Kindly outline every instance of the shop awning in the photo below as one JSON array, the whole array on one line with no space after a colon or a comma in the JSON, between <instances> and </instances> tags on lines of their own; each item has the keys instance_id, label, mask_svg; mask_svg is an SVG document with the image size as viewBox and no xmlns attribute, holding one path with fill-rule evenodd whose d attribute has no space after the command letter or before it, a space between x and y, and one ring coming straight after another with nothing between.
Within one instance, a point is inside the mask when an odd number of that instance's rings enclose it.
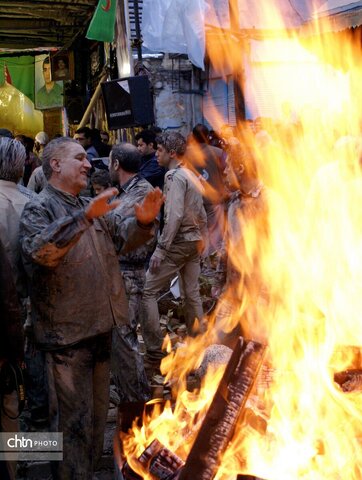
<instances>
[{"instance_id":1,"label":"shop awning","mask_svg":"<svg viewBox=\"0 0 362 480\"><path fill-rule=\"evenodd\" d=\"M0 0L0 51L11 51L12 49L24 51L31 49L67 48L73 43L77 36L83 34L88 25L99 0L50 0L46 1L40 0Z\"/></svg>"}]
</instances>

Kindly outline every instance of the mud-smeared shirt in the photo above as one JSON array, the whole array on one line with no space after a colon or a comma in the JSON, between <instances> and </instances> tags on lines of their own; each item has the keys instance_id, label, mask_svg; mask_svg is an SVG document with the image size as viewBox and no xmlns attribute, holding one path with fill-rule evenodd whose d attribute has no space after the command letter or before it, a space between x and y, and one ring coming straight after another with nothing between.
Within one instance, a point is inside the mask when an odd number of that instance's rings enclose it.
<instances>
[{"instance_id":1,"label":"mud-smeared shirt","mask_svg":"<svg viewBox=\"0 0 362 480\"><path fill-rule=\"evenodd\" d=\"M155 255L159 258L165 258L167 252L172 244L190 241L198 241L203 239L203 234L206 229L206 213L203 205L202 186L199 180L193 172L181 165L167 172L165 178L164 193L166 197L165 206L164 226L156 248Z\"/></svg>"},{"instance_id":2,"label":"mud-smeared shirt","mask_svg":"<svg viewBox=\"0 0 362 480\"><path fill-rule=\"evenodd\" d=\"M46 349L53 349L71 345L88 338L111 331L113 325L127 324L127 303L123 283L118 264L118 254L127 252L152 238L152 229L138 224L136 218L124 218L112 216L101 217L90 221L85 218L85 209L90 199L71 195L48 184L46 188L24 208L20 225L20 239L23 258L31 286L32 312L36 339L40 347Z\"/></svg>"},{"instance_id":3,"label":"mud-smeared shirt","mask_svg":"<svg viewBox=\"0 0 362 480\"><path fill-rule=\"evenodd\" d=\"M121 204L108 215L117 217L113 220L117 223L123 219L135 217L135 204L139 203L140 204L148 193L153 190L152 185L146 180L138 175L137 174L119 188L120 192L116 199L121 200ZM145 268L149 256L155 246L155 236L139 247L127 253L120 253L119 260L121 269L132 269Z\"/></svg>"}]
</instances>

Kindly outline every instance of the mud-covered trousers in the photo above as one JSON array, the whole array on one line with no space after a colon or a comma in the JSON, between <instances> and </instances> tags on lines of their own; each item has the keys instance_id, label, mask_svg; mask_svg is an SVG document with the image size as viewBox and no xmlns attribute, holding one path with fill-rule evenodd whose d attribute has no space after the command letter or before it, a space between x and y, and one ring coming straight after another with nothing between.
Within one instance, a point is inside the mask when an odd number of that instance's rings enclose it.
<instances>
[{"instance_id":1,"label":"mud-covered trousers","mask_svg":"<svg viewBox=\"0 0 362 480\"><path fill-rule=\"evenodd\" d=\"M129 321L128 325L117 326L113 328L112 337L111 367L114 380L120 399L121 404L132 402L147 402L150 398L150 391L144 367L143 358L140 352L140 348L137 336L137 325L142 322L143 315L142 310L142 294L144 286L146 273L144 267L140 268L129 268L121 268L123 278L128 302L128 313Z\"/></svg>"},{"instance_id":2,"label":"mud-covered trousers","mask_svg":"<svg viewBox=\"0 0 362 480\"><path fill-rule=\"evenodd\" d=\"M172 244L157 273L151 273L149 269L146 274L146 281L143 294L143 300L144 316L142 328L142 332L147 352L147 359L154 360L161 359L163 355L162 349L163 337L160 326L157 298L161 290L168 287L172 278L178 273L181 277L185 298L185 319L189 335L193 335L197 333L194 328L196 318L201 323L203 319L203 311L199 288L200 262L200 242L194 241Z\"/></svg>"},{"instance_id":3,"label":"mud-covered trousers","mask_svg":"<svg viewBox=\"0 0 362 480\"><path fill-rule=\"evenodd\" d=\"M49 386L50 416L51 431L63 432L63 461L52 462L52 474L54 480L88 480L92 478L96 465L102 454L105 428L109 402L111 332L78 343L72 346L56 351L47 352L46 356Z\"/></svg>"}]
</instances>

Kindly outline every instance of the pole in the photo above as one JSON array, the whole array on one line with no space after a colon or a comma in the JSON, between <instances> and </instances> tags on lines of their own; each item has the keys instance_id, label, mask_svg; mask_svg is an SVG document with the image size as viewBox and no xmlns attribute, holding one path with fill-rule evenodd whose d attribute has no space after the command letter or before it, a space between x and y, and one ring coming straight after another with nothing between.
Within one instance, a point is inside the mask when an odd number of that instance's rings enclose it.
<instances>
[{"instance_id":1,"label":"pole","mask_svg":"<svg viewBox=\"0 0 362 480\"><path fill-rule=\"evenodd\" d=\"M101 78L95 90L87 108L78 127L79 128L86 126L89 120L89 118L94 107L101 93L101 84L105 81L107 80L108 74L104 73Z\"/></svg>"},{"instance_id":2,"label":"pole","mask_svg":"<svg viewBox=\"0 0 362 480\"><path fill-rule=\"evenodd\" d=\"M243 92L244 80L243 68L242 61L242 52L240 52L240 59L236 63L235 70L233 73L233 81L236 121L237 125L245 119L245 100ZM239 32L240 26L239 4L238 0L229 0L229 5L230 27L231 31Z\"/></svg>"},{"instance_id":3,"label":"pole","mask_svg":"<svg viewBox=\"0 0 362 480\"><path fill-rule=\"evenodd\" d=\"M136 44L138 61L142 63L142 47L141 32L139 14L139 9L138 0L133 0L134 8L134 19L135 23L136 39Z\"/></svg>"}]
</instances>

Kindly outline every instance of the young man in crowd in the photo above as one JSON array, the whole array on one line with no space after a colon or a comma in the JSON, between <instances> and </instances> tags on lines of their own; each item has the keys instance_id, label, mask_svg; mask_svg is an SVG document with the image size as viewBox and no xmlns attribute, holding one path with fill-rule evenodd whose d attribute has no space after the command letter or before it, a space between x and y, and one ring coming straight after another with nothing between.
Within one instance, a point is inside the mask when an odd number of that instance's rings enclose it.
<instances>
[{"instance_id":1,"label":"young man in crowd","mask_svg":"<svg viewBox=\"0 0 362 480\"><path fill-rule=\"evenodd\" d=\"M144 288L143 303L145 310L143 329L144 339L147 351L146 359L149 370L157 369L163 356L162 347L163 338L160 328L157 300L160 291L169 285L172 278L179 272L183 285L185 297L185 315L188 333L194 336L200 329L200 325L203 320L203 310L199 291L200 257L206 232L206 215L203 205L202 192L202 186L194 173L185 167L183 161L186 150L186 140L180 133L166 133L157 138L157 157L159 165L168 169L165 178L164 193L166 197L165 206L164 228L158 240L156 248L150 260L149 269L146 275L146 283Z\"/></svg>"},{"instance_id":2,"label":"young man in crowd","mask_svg":"<svg viewBox=\"0 0 362 480\"><path fill-rule=\"evenodd\" d=\"M27 188L35 192L35 193L39 193L45 187L47 183L42 167L38 165L33 171L27 184ZM41 164L43 151L45 147L49 141L48 135L44 132L38 132L35 138L35 145L34 150L35 150Z\"/></svg>"},{"instance_id":3,"label":"young man in crowd","mask_svg":"<svg viewBox=\"0 0 362 480\"><path fill-rule=\"evenodd\" d=\"M95 158L100 157L99 153L93 143L92 130L88 127L83 127L75 131L74 138L86 151L88 161L91 162Z\"/></svg>"},{"instance_id":4,"label":"young man in crowd","mask_svg":"<svg viewBox=\"0 0 362 480\"><path fill-rule=\"evenodd\" d=\"M111 181L109 173L107 170L97 170L92 174L90 179L92 194L92 196L95 196L99 194L108 188L111 187Z\"/></svg>"},{"instance_id":5,"label":"young man in crowd","mask_svg":"<svg viewBox=\"0 0 362 480\"><path fill-rule=\"evenodd\" d=\"M158 187L162 190L164 183L165 169L157 162L156 153L156 134L151 130L143 130L136 135L137 147L142 156L142 160L139 172L139 175L149 181L153 187Z\"/></svg>"},{"instance_id":6,"label":"young man in crowd","mask_svg":"<svg viewBox=\"0 0 362 480\"><path fill-rule=\"evenodd\" d=\"M229 153L225 170L225 179L230 195L227 214L227 226L223 244L218 254L218 262L212 294L215 298L219 298L223 292L222 299L217 309L216 322L219 343L225 343L232 347L240 335L250 338L254 335L258 324L257 305L260 300L267 301L267 292L263 281L260 265L260 253L268 236L268 194L258 175L257 164L254 154L250 149L243 149L239 142L234 138L230 145ZM233 314L236 307L243 310L242 321ZM248 242L249 237L259 241L253 243L253 248ZM223 325L227 325L227 334L223 330Z\"/></svg>"}]
</instances>

